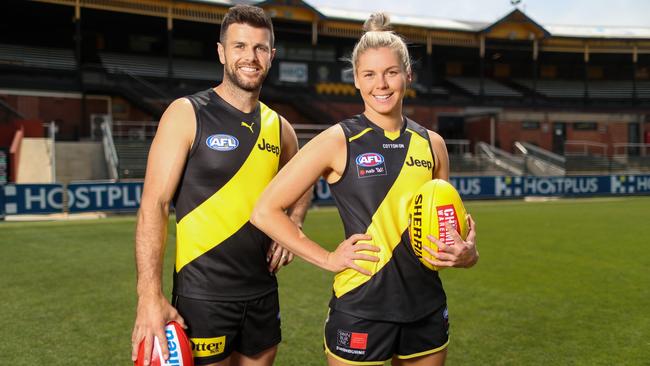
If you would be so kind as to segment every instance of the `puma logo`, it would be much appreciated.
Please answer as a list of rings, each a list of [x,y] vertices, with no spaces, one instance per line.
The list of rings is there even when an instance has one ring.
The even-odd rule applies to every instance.
[[[245,122],[242,121],[241,124],[241,126],[246,127],[252,132],[250,133],[254,133],[253,128],[253,126],[255,122],[252,122],[250,125]]]

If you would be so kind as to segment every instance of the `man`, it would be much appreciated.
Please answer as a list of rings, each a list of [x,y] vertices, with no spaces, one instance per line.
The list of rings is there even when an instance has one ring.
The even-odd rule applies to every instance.
[[[278,246],[248,222],[253,207],[265,186],[298,149],[296,135],[289,123],[258,100],[262,83],[268,73],[275,50],[271,19],[259,7],[239,5],[230,9],[222,21],[218,54],[224,69],[223,81],[217,87],[174,101],[162,117],[150,151],[136,232],[136,250],[138,307],[132,337],[132,359],[136,360],[139,343],[144,340],[145,364],[149,364],[153,338],[165,339],[163,326],[174,319],[186,328],[191,341],[196,365],[272,365],[281,338],[277,283],[274,273],[293,259],[291,253]],[[162,293],[161,276],[170,201],[176,206],[177,244],[172,306]],[[310,198],[307,193],[289,212],[296,223],[301,224]],[[169,355],[166,342],[160,342],[164,357]]]

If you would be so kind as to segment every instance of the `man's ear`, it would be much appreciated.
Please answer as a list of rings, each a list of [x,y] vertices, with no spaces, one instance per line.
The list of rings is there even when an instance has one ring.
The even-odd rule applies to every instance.
[[[223,45],[219,42],[217,42],[217,50],[220,63],[225,65],[225,60],[226,62],[225,55],[225,50]]]

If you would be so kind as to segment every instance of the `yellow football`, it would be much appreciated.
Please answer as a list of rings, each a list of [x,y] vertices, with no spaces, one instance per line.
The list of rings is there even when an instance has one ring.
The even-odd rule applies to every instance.
[[[429,234],[435,237],[447,245],[453,245],[454,241],[451,233],[447,232],[446,223],[448,222],[460,235],[465,240],[469,231],[464,205],[456,189],[447,181],[440,179],[435,179],[425,183],[417,190],[412,199],[409,210],[409,234],[413,250],[421,262],[430,269],[436,271],[441,269],[428,263],[424,258],[437,260],[422,248],[426,246],[438,251],[438,246],[427,238]]]

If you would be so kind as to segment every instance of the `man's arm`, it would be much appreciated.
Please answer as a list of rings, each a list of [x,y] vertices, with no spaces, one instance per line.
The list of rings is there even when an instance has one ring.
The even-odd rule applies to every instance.
[[[282,125],[282,149],[280,157],[280,169],[285,166],[288,161],[295,156],[299,148],[296,134],[290,123],[285,118],[280,117]],[[285,248],[281,247],[274,242],[267,253],[267,260],[269,263],[269,271],[276,273],[284,265],[288,265],[294,258],[293,254]],[[312,189],[308,189],[287,211],[290,218],[299,228],[302,228],[303,221],[310,206],[312,198]]]
[[[193,142],[196,129],[195,117],[192,105],[187,99],[178,99],[170,105],[162,117],[149,152],[143,192],[137,220],[135,239],[135,255],[137,271],[137,289],[138,301],[136,317],[132,337],[132,360],[136,361],[139,343],[144,340],[145,365],[149,365],[154,336],[161,340],[165,340],[164,327],[167,322],[174,320],[184,325],[183,320],[165,297],[162,290],[162,265],[166,243],[169,207],[182,173],[186,158]],[[160,342],[164,357],[168,358],[167,342]]]

